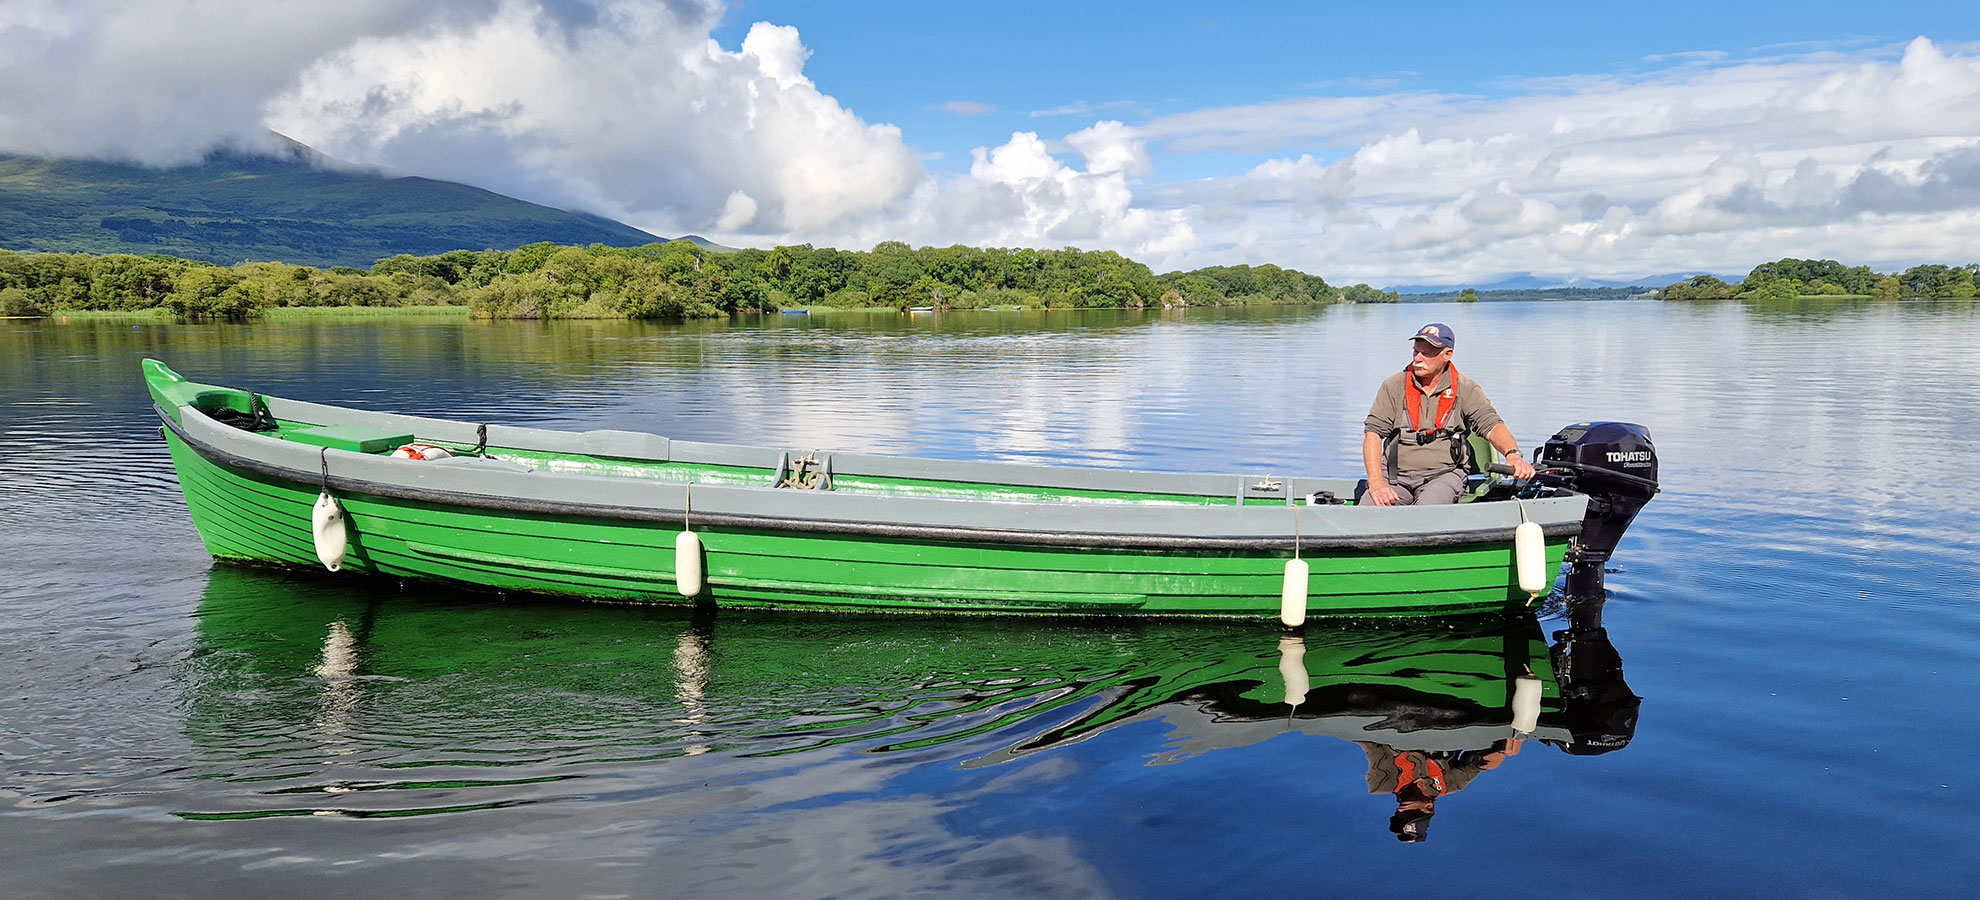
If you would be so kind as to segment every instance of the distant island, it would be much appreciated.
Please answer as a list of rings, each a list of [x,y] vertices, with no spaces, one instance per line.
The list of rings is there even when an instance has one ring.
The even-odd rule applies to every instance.
[[[1980,285],[1980,263],[1957,266],[1930,264],[1914,266],[1897,273],[1878,274],[1866,266],[1847,266],[1834,260],[1784,259],[1755,267],[1738,286],[1710,275],[1701,275],[1663,287],[1656,293],[1663,300],[1709,300],[1742,299],[1778,301],[1809,297],[1853,297],[1886,300],[1915,299],[1973,300]]]
[[[454,251],[428,256],[396,255],[365,269],[259,262],[222,266],[163,255],[18,254],[0,249],[0,316],[41,316],[64,310],[165,311],[188,318],[246,319],[267,308],[466,306],[476,317],[517,319],[594,318],[681,319],[806,307],[871,308],[1126,308],[1329,303],[1350,299],[1393,302],[1397,296],[1362,284],[1338,291],[1316,276],[1274,266],[1221,266],[1155,276],[1147,266],[1110,251],[910,246],[886,241],[867,252],[801,246],[721,251],[679,240],[627,248],[534,243],[512,250]]]

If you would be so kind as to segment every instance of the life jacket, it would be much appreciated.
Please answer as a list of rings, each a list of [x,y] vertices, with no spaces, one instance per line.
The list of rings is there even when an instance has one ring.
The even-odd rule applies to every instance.
[[[1416,435],[1414,443],[1428,443],[1447,438],[1451,444],[1452,467],[1468,471],[1477,468],[1467,439],[1468,431],[1462,424],[1447,427],[1450,415],[1455,408],[1460,376],[1454,364],[1447,365],[1451,383],[1438,395],[1436,414],[1427,438],[1421,423],[1421,406],[1425,393],[1418,384],[1410,366],[1404,368],[1405,406],[1411,432]],[[1391,432],[1385,446],[1386,469],[1391,478],[1397,474],[1398,446],[1402,428]]]
[[[396,449],[390,456],[398,459],[429,460],[446,459],[454,454],[445,448],[430,444],[420,443],[408,443]]]
[[[1399,771],[1396,792],[1400,793],[1405,787],[1417,781],[1422,777],[1428,780],[1433,790],[1432,796],[1441,796],[1446,790],[1443,767],[1438,761],[1427,756],[1422,756],[1423,768],[1421,774],[1415,759],[1410,752],[1401,752],[1395,758],[1395,763]]]
[[[1459,373],[1452,362],[1447,367],[1450,377],[1450,384],[1438,397],[1436,417],[1432,426],[1432,432],[1443,432],[1449,416],[1455,406],[1455,399],[1459,382]],[[1421,432],[1420,409],[1424,392],[1417,383],[1410,366],[1405,366],[1406,409],[1412,430]]]

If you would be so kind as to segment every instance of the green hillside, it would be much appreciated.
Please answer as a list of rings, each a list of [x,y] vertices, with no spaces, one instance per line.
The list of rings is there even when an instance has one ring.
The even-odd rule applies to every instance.
[[[460,249],[510,249],[534,242],[580,245],[640,246],[665,239],[608,219],[549,208],[465,185],[414,177],[391,177],[348,167],[315,165],[313,152],[297,144],[280,158],[216,153],[197,165],[160,169],[116,163],[0,155],[0,248],[15,250],[145,254],[159,253],[226,264],[270,259],[305,265],[369,267],[378,259],[400,254],[429,255]]]

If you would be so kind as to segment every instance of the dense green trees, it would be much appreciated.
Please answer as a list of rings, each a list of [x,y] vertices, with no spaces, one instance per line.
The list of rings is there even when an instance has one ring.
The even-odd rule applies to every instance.
[[[162,308],[189,318],[247,318],[275,307],[458,305],[489,318],[694,318],[804,306],[1129,308],[1399,301],[1399,295],[1359,284],[1337,290],[1317,276],[1275,266],[1221,266],[1155,275],[1147,266],[1110,251],[911,246],[889,241],[863,252],[800,245],[720,252],[682,240],[629,248],[532,244],[508,251],[452,251],[431,256],[400,255],[382,259],[368,271],[344,267],[325,269],[268,262],[222,266],[165,256],[0,252],[0,315],[37,316],[60,310],[132,310]],[[1704,275],[1661,288],[1663,300],[1743,299],[1783,300],[1810,295],[1850,295],[1882,298],[1972,299],[1980,288],[1980,266],[1919,265],[1889,276],[1827,260],[1786,259],[1757,266],[1738,286]],[[1453,297],[1467,302],[1480,296],[1469,288]]]
[[[1681,282],[1661,288],[1659,295],[1664,300],[1690,300],[1729,299],[1737,293],[1737,289],[1719,278],[1709,275],[1700,275]]]
[[[1146,266],[1113,252],[1017,248],[923,247],[885,241],[866,253],[800,245],[717,253],[684,240],[630,248],[533,244],[510,251],[454,251],[431,256],[393,255],[365,271],[340,266],[326,270],[275,263],[245,263],[228,268],[162,256],[0,253],[0,310],[37,316],[56,309],[167,309],[188,317],[246,318],[269,307],[468,305],[476,315],[498,318],[703,318],[805,305],[979,308],[995,306],[1121,308],[1258,303],[1327,303],[1339,298],[1322,278],[1274,266],[1227,266],[1155,276]]]
[[[1895,275],[1880,275],[1866,266],[1849,267],[1832,260],[1784,259],[1756,266],[1739,285],[1732,285],[1711,276],[1699,276],[1661,288],[1660,297],[1667,300],[1750,299],[1769,301],[1789,300],[1804,296],[1864,296],[1888,300],[1909,298],[1928,299],[1972,299],[1980,282],[1980,264],[1957,267],[1936,264],[1915,266]]]
[[[1364,283],[1359,283],[1344,289],[1341,293],[1340,299],[1346,302],[1363,303],[1400,302],[1400,296],[1398,292],[1394,291],[1383,292]]]
[[[1980,281],[1980,265],[1970,265],[1959,267],[1932,264],[1912,267],[1894,276],[1905,296],[1927,297],[1939,299],[1972,299],[1976,293],[1976,283]]]

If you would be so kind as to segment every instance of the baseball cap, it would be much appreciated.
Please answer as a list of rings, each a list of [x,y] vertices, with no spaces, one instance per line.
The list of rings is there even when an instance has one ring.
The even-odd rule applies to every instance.
[[[1389,831],[1395,835],[1398,841],[1411,843],[1428,841],[1427,829],[1435,812],[1424,810],[1398,810],[1392,817],[1389,824]]]
[[[1411,336],[1411,340],[1423,340],[1441,348],[1454,348],[1455,339],[1453,331],[1447,325],[1440,323],[1432,323],[1424,326]]]

